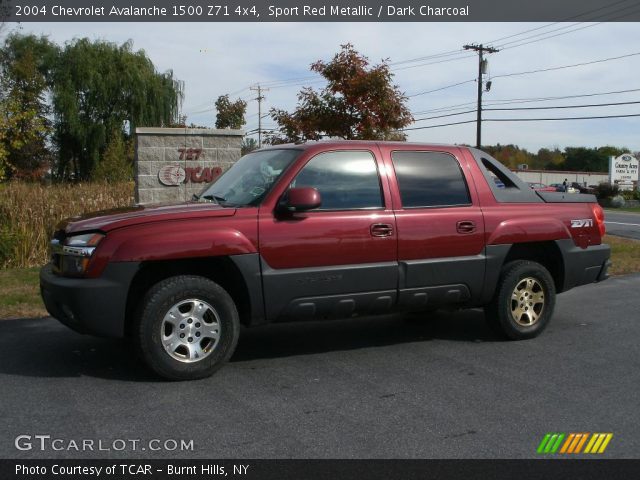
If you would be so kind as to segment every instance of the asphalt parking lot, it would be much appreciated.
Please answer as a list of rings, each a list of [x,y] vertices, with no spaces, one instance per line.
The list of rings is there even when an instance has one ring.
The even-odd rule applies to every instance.
[[[77,335],[51,319],[0,321],[0,458],[154,458],[513,458],[532,457],[545,432],[612,432],[614,437],[602,458],[637,458],[640,451],[640,337],[639,306],[640,273],[573,290],[559,297],[556,314],[547,331],[537,339],[521,342],[507,342],[496,339],[485,326],[481,310],[439,314],[432,319],[391,317],[277,326],[245,331],[232,362],[210,379],[184,383],[168,383],[157,380],[140,365],[122,342]],[[155,452],[139,450],[79,452],[74,450],[40,451],[35,441],[33,450],[17,451],[13,443],[18,435],[48,435],[65,441],[102,440],[109,446],[116,439],[161,439],[193,439],[194,451]]]
[[[607,233],[618,236],[640,240],[640,214],[636,213],[607,210],[605,212],[605,221]]]

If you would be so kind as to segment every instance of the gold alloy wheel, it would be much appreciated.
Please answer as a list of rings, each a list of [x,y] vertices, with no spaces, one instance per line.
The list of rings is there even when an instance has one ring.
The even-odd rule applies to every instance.
[[[510,305],[512,318],[518,325],[528,327],[534,325],[540,318],[543,312],[545,303],[544,289],[538,280],[532,277],[526,277],[518,282],[512,293]]]

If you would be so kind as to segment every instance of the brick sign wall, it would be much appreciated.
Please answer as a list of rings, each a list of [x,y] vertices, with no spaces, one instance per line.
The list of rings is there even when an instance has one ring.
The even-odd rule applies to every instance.
[[[191,199],[192,193],[198,193],[206,183],[210,183],[240,158],[241,152],[241,144],[244,132],[240,130],[229,130],[174,128],[136,128],[136,154],[135,158],[136,202],[143,204],[151,203],[183,201]]]

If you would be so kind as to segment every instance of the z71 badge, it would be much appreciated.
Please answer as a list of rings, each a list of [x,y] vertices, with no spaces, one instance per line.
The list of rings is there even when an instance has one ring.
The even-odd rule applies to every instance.
[[[592,227],[593,225],[593,220],[591,219],[578,219],[574,220],[571,220],[571,228],[575,228]]]

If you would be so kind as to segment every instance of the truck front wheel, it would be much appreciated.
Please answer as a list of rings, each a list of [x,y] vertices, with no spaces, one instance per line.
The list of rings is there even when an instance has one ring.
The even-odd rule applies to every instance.
[[[532,338],[540,334],[546,327],[553,313],[555,305],[555,287],[553,279],[545,267],[533,261],[519,260],[508,263],[503,267],[495,294],[490,304],[485,307],[485,316],[489,324],[496,332],[513,340],[519,340]]]
[[[233,353],[238,341],[240,326],[238,313],[232,298],[224,289],[214,282],[204,277],[188,275],[167,278],[153,286],[146,294],[138,310],[134,332],[137,346],[144,361],[150,368],[162,377],[173,380],[190,380],[210,376],[228,360]]]

